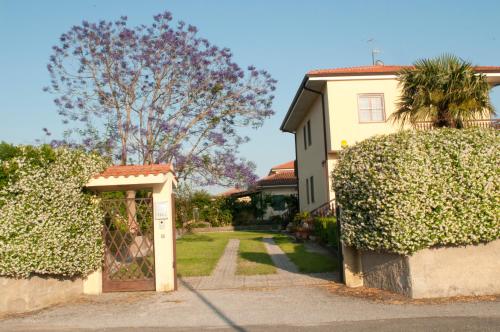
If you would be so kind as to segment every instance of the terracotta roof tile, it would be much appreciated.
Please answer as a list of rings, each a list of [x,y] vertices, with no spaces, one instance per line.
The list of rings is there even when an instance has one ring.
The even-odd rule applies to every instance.
[[[323,76],[327,75],[342,76],[352,75],[373,74],[394,74],[405,68],[410,68],[413,66],[397,65],[374,65],[370,66],[362,66],[352,67],[336,68],[326,69],[312,70],[306,73],[309,76]],[[478,72],[500,72],[500,66],[474,66],[475,70]]]
[[[288,170],[290,171],[285,171],[269,175],[258,180],[257,183],[258,186],[266,186],[287,185],[296,185],[297,183],[297,177],[295,176],[295,172],[292,170]]]
[[[230,196],[239,193],[243,192],[246,190],[239,188],[231,188],[226,191],[219,194],[217,195],[220,196]]]
[[[173,172],[173,168],[171,164],[154,164],[150,165],[139,165],[111,166],[101,173],[94,176],[94,178],[104,177],[104,178],[125,176],[124,177],[145,175],[151,175],[166,174],[170,172],[174,173]]]
[[[312,70],[307,73],[310,76],[335,75],[363,74],[382,73],[395,73],[399,71],[404,68],[408,67],[410,66],[388,65],[382,65],[384,66],[378,65],[380,66],[362,66],[354,67],[334,68],[328,69]]]
[[[495,72],[500,73],[500,66],[476,66],[474,67],[477,72],[484,72],[482,73]]]
[[[272,169],[294,169],[295,165],[294,167],[295,163],[293,159],[292,161],[291,161],[277,165],[272,167]]]

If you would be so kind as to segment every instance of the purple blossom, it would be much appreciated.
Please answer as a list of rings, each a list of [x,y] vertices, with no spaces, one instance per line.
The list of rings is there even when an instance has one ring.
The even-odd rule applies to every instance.
[[[171,25],[172,16],[168,11],[154,16],[152,24],[127,27],[127,17],[123,16],[114,22],[102,21],[95,23],[84,21],[60,36],[58,45],[54,45],[47,67],[51,79],[50,89],[43,90],[57,94],[54,103],[65,124],[76,126],[67,131],[77,139],[54,140],[53,144],[61,144],[99,151],[119,161],[150,162],[171,162],[175,164],[179,178],[201,184],[243,185],[255,180],[255,165],[238,157],[238,146],[250,140],[238,134],[237,128],[243,126],[260,127],[265,119],[273,114],[272,108],[273,94],[277,82],[267,72],[248,65],[247,72],[234,62],[231,50],[211,44],[207,39],[197,37],[198,28],[182,21]]]

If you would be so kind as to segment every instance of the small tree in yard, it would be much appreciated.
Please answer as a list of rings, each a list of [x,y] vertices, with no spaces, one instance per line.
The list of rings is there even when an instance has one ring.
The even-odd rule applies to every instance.
[[[404,69],[400,72],[398,78],[402,91],[402,95],[396,111],[392,116],[393,120],[402,124],[409,123],[413,125],[421,121],[432,121],[435,127],[442,127],[463,128],[464,121],[483,118],[495,112],[489,97],[490,87],[486,79],[485,75],[477,73],[471,64],[455,56],[446,54],[436,58],[418,60],[413,67]]]
[[[261,127],[265,118],[273,115],[272,104],[276,82],[269,73],[251,66],[244,70],[233,61],[230,50],[212,45],[208,40],[198,37],[196,27],[180,22],[173,28],[171,14],[166,12],[155,16],[152,23],[131,28],[127,26],[127,17],[122,17],[114,22],[89,23],[85,21],[61,35],[59,45],[54,46],[48,67],[51,77],[51,85],[45,89],[57,95],[54,101],[65,123],[76,122],[78,126],[65,132],[65,140],[53,143],[84,144],[87,148],[109,154],[122,164],[130,162],[149,164],[166,162],[174,164],[179,178],[201,184],[213,184],[232,185],[255,180],[254,165],[237,157],[238,146],[250,140],[237,134],[237,126]],[[71,141],[76,133],[82,141]]]

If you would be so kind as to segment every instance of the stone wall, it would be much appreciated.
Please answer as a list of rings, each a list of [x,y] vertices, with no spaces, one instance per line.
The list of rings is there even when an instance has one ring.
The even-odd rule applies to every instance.
[[[446,247],[421,250],[410,256],[406,256],[370,251],[344,250],[344,270],[347,285],[373,287],[387,290],[405,295],[412,298],[427,298],[500,294],[500,239],[492,242],[484,244],[456,247]],[[346,264],[351,261],[355,261],[357,256],[360,264]],[[355,282],[358,275],[360,282]]]
[[[61,303],[79,297],[83,291],[83,279],[67,280],[61,280],[53,278],[44,278],[35,276],[28,279],[17,279],[0,277],[0,317],[7,315],[32,311],[37,310],[56,304]]]
[[[411,283],[409,262],[408,257],[392,254],[383,254],[375,252],[363,251],[361,254],[362,273],[363,279],[363,285],[367,287],[379,288],[393,291],[407,296],[411,296],[412,287]]]

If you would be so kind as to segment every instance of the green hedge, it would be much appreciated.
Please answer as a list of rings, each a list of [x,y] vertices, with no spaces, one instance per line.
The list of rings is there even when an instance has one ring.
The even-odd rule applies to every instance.
[[[360,249],[379,250],[402,254],[410,254],[424,248],[451,245],[465,245],[491,241],[500,238],[500,167],[500,136],[498,131],[477,128],[468,130],[445,129],[426,131],[405,131],[390,135],[374,137],[342,151],[338,165],[333,172],[333,184],[341,210],[342,236],[346,243]]]
[[[313,228],[314,226],[314,235],[317,236],[322,243],[330,245],[338,249],[338,237],[337,222],[335,217],[317,217],[314,220]]]
[[[27,277],[34,274],[43,275],[54,275],[70,277],[85,275],[100,267],[102,260],[102,214],[99,208],[97,198],[82,189],[91,176],[103,170],[107,164],[101,157],[74,150],[60,149],[54,150],[47,146],[41,147],[15,147],[10,153],[2,155],[0,176],[2,180],[0,191],[0,275],[15,277]],[[6,151],[4,144],[1,151]]]

